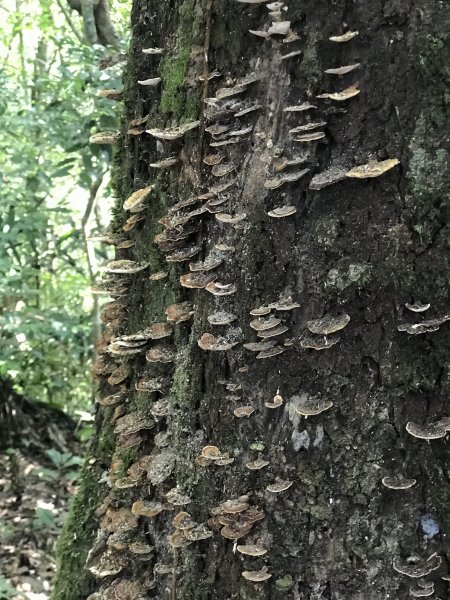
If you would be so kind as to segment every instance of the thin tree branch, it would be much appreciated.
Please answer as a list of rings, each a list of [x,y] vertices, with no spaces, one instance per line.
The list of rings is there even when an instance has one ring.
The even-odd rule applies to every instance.
[[[56,1],[58,5],[65,17],[70,28],[74,34],[81,44],[84,44],[85,42],[82,36],[78,31],[74,24],[68,11],[61,0],[56,0]]]

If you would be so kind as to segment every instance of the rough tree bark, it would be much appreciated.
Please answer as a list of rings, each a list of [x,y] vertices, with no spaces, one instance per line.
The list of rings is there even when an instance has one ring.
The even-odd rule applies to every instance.
[[[150,597],[161,599],[314,599],[353,600],[406,599],[434,586],[436,599],[448,595],[449,469],[446,439],[419,440],[406,431],[406,423],[431,424],[448,415],[448,252],[448,225],[445,221],[450,185],[448,152],[450,8],[438,0],[288,0],[280,15],[270,17],[266,5],[225,0],[172,0],[160,3],[135,0],[132,13],[133,39],[126,74],[124,120],[115,178],[118,197],[113,229],[117,234],[128,216],[120,207],[133,191],[152,185],[142,220],[128,235],[136,244],[116,257],[149,262],[151,268],[131,276],[117,275],[130,284],[121,321],[108,324],[107,337],[130,334],[164,319],[167,305],[187,301],[193,305],[193,319],[174,325],[173,337],[147,343],[145,351],[161,343],[178,354],[174,363],[147,363],[144,352],[125,357],[129,372],[119,408],[99,406],[96,437],[86,464],[82,483],[60,544],[60,571],[53,596],[55,600]],[[202,210],[183,226],[194,231],[181,247],[202,246],[200,254],[181,263],[166,262],[165,255],[181,246],[153,238],[164,229],[159,222],[174,204],[233,181],[232,187],[211,197],[223,200],[222,213],[247,216],[235,225]],[[276,338],[284,353],[260,360],[242,344],[259,340],[250,324],[250,310],[290,296],[299,306],[289,311],[271,310],[289,330]],[[218,283],[236,286],[236,293],[218,297],[203,289],[181,288],[178,277],[189,272],[188,264],[213,255],[223,260],[214,270]],[[128,122],[149,114],[147,128],[168,127],[201,119],[200,126],[175,141],[157,141],[153,135],[126,136]],[[330,345],[321,351],[310,348],[307,322],[327,316],[351,317],[345,329],[328,337],[314,335],[313,346]],[[342,175],[357,165],[397,158],[401,163],[377,178],[355,179]],[[197,342],[206,331],[239,343],[226,351],[202,351]],[[420,580],[398,573],[407,557],[427,558],[438,555],[420,567],[431,574]],[[202,160],[213,152],[225,155],[219,167],[234,163],[233,172],[218,179]],[[179,511],[186,511],[195,522],[211,526],[211,537],[189,543],[186,537],[202,537],[201,527],[180,529]],[[212,105],[203,102],[255,73],[263,77]],[[290,33],[262,38],[248,32],[265,30],[276,20],[290,20]],[[333,404],[328,411],[306,418],[295,411],[306,401]],[[382,478],[400,475],[417,481],[409,489],[395,490],[382,485]],[[261,544],[268,552],[256,558],[238,552],[233,537],[247,531],[236,545]],[[142,377],[166,377],[161,392],[135,391]],[[95,371],[104,373],[100,399],[119,390],[104,382],[114,365],[107,357]],[[240,573],[267,567],[272,577],[261,583],[248,582]],[[244,495],[242,513],[229,514],[213,507]],[[198,458],[208,444],[235,460],[210,461]],[[230,325],[211,325],[207,317],[220,310],[237,316]],[[138,500],[161,503],[164,509],[157,516],[133,518],[131,512],[159,512],[156,504],[139,510]],[[182,160],[167,170],[152,169],[148,164],[177,155]],[[347,99],[317,97],[354,86],[361,92]],[[296,207],[295,215],[273,219],[266,213],[284,205]],[[360,67],[339,77],[324,70],[359,63]],[[266,488],[278,480],[293,482],[287,490],[275,494]],[[178,217],[205,204],[207,196],[170,215]],[[316,176],[333,167],[332,184],[322,187]],[[161,87],[138,86],[137,81],[161,75]],[[404,306],[420,302],[432,304],[426,312],[413,313]],[[205,127],[227,124],[228,132],[212,137]],[[253,414],[238,419],[233,412],[240,406],[253,406]],[[328,37],[358,31],[349,42],[331,42]],[[273,181],[304,169],[309,171],[295,181]],[[245,467],[260,457],[270,463],[257,471]],[[298,113],[284,109],[308,102],[315,107]],[[398,330],[399,324],[424,322],[410,332]],[[147,47],[164,47],[164,55],[141,53]],[[175,487],[189,504],[174,506]],[[320,127],[289,133],[298,126],[324,122]],[[169,271],[166,279],[149,280],[149,273]],[[211,148],[208,144],[234,138],[239,142]],[[301,137],[319,131],[326,135],[312,142]],[[279,408],[267,408],[277,394],[284,399]],[[240,116],[235,113],[257,105],[257,109]],[[230,137],[230,131],[252,129]],[[221,77],[207,79],[217,69]],[[282,164],[297,157],[297,165]],[[257,507],[266,517],[258,521]],[[113,436],[114,427],[126,433]]]

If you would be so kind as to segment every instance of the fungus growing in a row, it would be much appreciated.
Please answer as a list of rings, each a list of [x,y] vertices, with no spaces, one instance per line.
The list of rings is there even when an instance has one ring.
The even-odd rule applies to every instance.
[[[231,349],[239,343],[236,341],[231,341],[224,337],[217,337],[211,334],[204,333],[198,341],[198,345],[202,350],[215,351],[227,351]]]
[[[318,95],[317,94],[317,98],[324,99],[329,99],[337,101],[344,101],[353,97],[360,93],[360,89],[355,86],[357,85],[353,85],[339,92],[331,93],[326,93]]]
[[[317,415],[328,410],[333,406],[333,402],[329,400],[318,398],[311,397],[305,394],[304,394],[298,398],[295,407],[295,412],[305,417]]]
[[[324,171],[313,176],[308,187],[313,190],[320,190],[328,186],[338,182],[342,180],[346,177],[347,170],[341,167],[334,166]]]
[[[407,478],[400,474],[391,476],[387,476],[382,479],[382,484],[389,489],[400,490],[408,489],[412,487],[416,484],[416,479],[412,478]]]
[[[293,481],[283,480],[277,478],[277,479],[274,483],[267,486],[266,490],[273,493],[279,493],[285,491],[291,487],[293,483]]]
[[[112,100],[117,101],[121,101],[123,98],[123,90],[119,89],[102,89],[97,91],[96,95],[99,97],[103,97]]]
[[[442,422],[438,421],[438,422],[421,425],[413,422],[408,422],[406,425],[406,429],[409,434],[419,439],[429,440],[443,438],[447,435],[448,430]]]
[[[268,550],[264,546],[256,544],[248,544],[246,545],[237,545],[236,549],[239,553],[250,556],[254,557],[258,557],[267,554]]]
[[[247,405],[246,406],[242,406],[238,407],[233,410],[233,414],[238,418],[247,417],[254,413],[255,412],[255,408],[253,406]]]
[[[433,571],[439,568],[442,562],[441,557],[436,554],[433,554],[426,560],[416,556],[412,556],[405,559],[400,558],[402,557],[395,557],[393,561],[393,566],[394,570],[401,574],[411,578],[419,578],[427,576]]]
[[[143,516],[148,518],[152,518],[156,516],[166,509],[164,505],[158,502],[154,501],[140,500],[136,500],[133,504],[131,508],[132,514],[136,516]]]
[[[216,296],[225,296],[234,294],[238,290],[234,284],[223,284],[214,280],[206,285],[205,289],[212,294]]]
[[[216,325],[218,326],[223,325],[227,325],[235,321],[237,317],[234,314],[223,311],[219,311],[212,314],[207,317],[208,322],[212,325]]]
[[[210,284],[214,282],[217,277],[216,273],[206,272],[191,272],[183,275],[179,278],[181,286],[188,288],[196,289],[200,289],[205,288]]]
[[[222,223],[232,224],[232,225],[240,223],[244,221],[247,217],[246,213],[238,213],[234,215],[231,215],[227,213],[217,213],[215,216],[216,220],[217,220]]]
[[[139,272],[148,268],[149,263],[144,261],[120,260],[113,261],[109,261],[99,267],[99,271],[110,273],[123,274],[133,274]]]
[[[266,401],[265,404],[266,407],[271,409],[275,409],[283,405],[284,401],[282,396],[278,393],[273,397],[272,401]]]
[[[258,353],[256,356],[256,359],[264,359],[271,358],[280,354],[286,351],[286,348],[284,348],[280,346],[274,345],[272,348],[260,351]]]
[[[176,357],[176,352],[170,348],[160,345],[150,348],[146,353],[146,361],[152,363],[170,363],[175,361]]]
[[[259,470],[269,465],[271,463],[270,462],[261,458],[259,458],[245,464],[246,468],[250,470]]]
[[[291,134],[295,134],[316,129],[323,127],[327,125],[327,121],[321,121],[317,122],[310,122],[303,125],[300,125],[293,128],[289,130],[290,135]]]
[[[355,167],[346,173],[347,177],[357,178],[361,179],[366,178],[371,178],[380,176],[394,167],[401,162],[396,158],[393,159],[389,159],[382,161],[371,160],[366,164]]]
[[[242,571],[242,575],[246,580],[257,583],[265,581],[271,578],[273,576],[268,571],[268,567],[264,565],[260,570],[254,571]]]
[[[120,133],[116,131],[103,131],[92,135],[89,139],[89,143],[94,144],[101,144],[105,145],[114,144],[120,139]]]
[[[187,133],[192,130],[200,126],[200,120],[195,121],[183,124],[177,127],[165,129],[150,129],[145,132],[158,139],[170,141],[176,140],[181,138]]]
[[[351,72],[357,69],[361,66],[361,63],[357,63],[349,65],[348,65],[336,68],[332,68],[325,70],[326,75],[327,74],[338,75],[343,75]]]
[[[427,311],[431,306],[431,304],[429,303],[416,302],[414,303],[405,303],[405,307],[409,310],[413,312],[419,313]]]
[[[328,335],[334,333],[343,329],[347,326],[350,321],[350,316],[344,313],[344,314],[335,317],[330,315],[327,315],[320,319],[312,320],[307,322],[307,327],[311,333],[322,335]]]
[[[161,77],[157,77],[155,78],[150,78],[143,80],[137,80],[137,83],[143,86],[156,87],[161,81]]]
[[[292,206],[284,205],[280,207],[277,207],[267,212],[268,216],[272,218],[284,218],[292,215],[296,213],[297,211],[296,207]]]
[[[156,162],[148,164],[151,168],[162,169],[169,168],[179,163],[179,158],[177,157],[169,157]]]
[[[329,40],[333,42],[342,43],[348,42],[360,34],[359,33],[358,31],[348,31],[345,33],[337,36],[333,36],[329,37]]]
[[[433,319],[425,320],[419,323],[415,324],[406,323],[398,325],[398,331],[402,332],[405,331],[412,335],[417,335],[435,331],[439,330],[440,326],[447,321],[450,320],[450,315],[443,315],[442,317]]]
[[[167,316],[167,320],[176,323],[180,323],[189,320],[193,316],[194,312],[192,304],[186,301],[178,304],[171,304],[166,308],[165,313]]]
[[[296,137],[295,137],[293,141],[297,142],[306,143],[317,141],[324,138],[325,137],[325,133],[321,131],[317,132],[315,132],[307,134],[300,135]]]

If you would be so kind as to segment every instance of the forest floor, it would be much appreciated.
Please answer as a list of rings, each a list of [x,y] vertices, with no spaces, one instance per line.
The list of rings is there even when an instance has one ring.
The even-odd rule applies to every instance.
[[[81,460],[77,454],[77,444],[74,440],[73,433],[67,429],[67,416],[64,424],[60,429],[53,419],[51,426],[54,434],[50,437],[44,432],[33,431],[31,443],[12,444],[8,449],[0,451],[0,600],[46,600],[50,594],[51,584],[55,571],[55,545],[66,514],[69,500],[75,491],[76,469]],[[27,440],[26,432],[21,430],[21,440]]]

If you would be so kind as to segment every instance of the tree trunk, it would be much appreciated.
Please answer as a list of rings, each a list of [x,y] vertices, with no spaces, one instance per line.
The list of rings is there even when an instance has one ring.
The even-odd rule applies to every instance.
[[[128,235],[137,245],[117,252],[117,258],[149,262],[151,268],[121,279],[130,281],[125,320],[108,325],[108,337],[130,334],[164,319],[167,305],[186,301],[193,305],[193,319],[175,325],[171,339],[148,342],[144,350],[162,345],[178,354],[174,363],[147,362],[143,352],[124,357],[130,371],[122,408],[99,406],[98,432],[85,469],[85,475],[60,545],[61,568],[53,596],[55,600],[93,599],[149,597],[161,600],[300,599],[367,600],[404,599],[434,582],[436,599],[448,595],[449,472],[446,439],[416,439],[408,430],[420,434],[420,426],[448,417],[448,227],[445,218],[450,186],[448,151],[450,8],[437,0],[289,0],[287,9],[270,17],[266,5],[223,0],[175,0],[151,3],[135,0],[132,13],[133,38],[126,76],[124,133],[128,122],[149,113],[148,130],[201,120],[200,125],[175,141],[162,141],[147,133],[122,138],[115,177],[118,200],[113,227],[119,233],[128,214],[120,208],[133,191],[152,184],[143,219]],[[193,231],[183,245],[153,238],[164,229],[159,222],[176,202],[206,193],[213,186],[234,182],[228,189],[169,215],[177,217],[206,204],[209,210],[189,219],[183,229]],[[180,276],[189,273],[189,263],[217,257],[216,283],[237,287],[235,293],[220,295],[180,286]],[[258,355],[242,345],[263,340],[255,328],[279,326],[276,348]],[[135,391],[142,377],[165,377],[161,392]],[[290,32],[263,37],[251,33],[290,19]],[[182,262],[166,262],[165,256],[198,245],[201,253]],[[416,566],[416,574],[430,572],[424,580],[399,573],[412,570],[410,556],[425,561],[435,553],[440,557]],[[211,325],[207,318],[217,312],[232,313],[237,318],[229,325]],[[113,367],[104,360],[100,399],[119,390],[104,382]],[[228,351],[205,351],[197,343],[205,332],[224,339],[202,338],[201,345],[234,344]],[[265,567],[272,577],[256,584],[241,575]],[[250,310],[276,303],[269,325]],[[254,558],[236,548],[255,544],[266,548],[268,553]],[[181,162],[163,171],[148,164],[179,155]],[[390,159],[355,172],[366,176],[393,167],[378,177],[346,177],[354,167]],[[401,475],[416,483],[407,489],[393,489],[389,479]],[[266,213],[282,206],[295,207],[295,214],[275,219]],[[207,166],[202,159],[216,152],[225,155],[218,167]],[[220,94],[237,84],[236,94],[213,103],[203,101]],[[140,86],[136,81],[162,76],[161,87]],[[361,63],[347,74],[335,75],[324,70]],[[154,547],[150,553],[137,556],[136,540]],[[280,299],[290,297],[299,306],[280,311]],[[228,131],[214,136],[204,128],[226,124]],[[348,41],[328,40],[349,31],[360,33]],[[141,53],[147,47],[164,47],[163,56]],[[174,505],[175,487],[190,503]],[[305,102],[315,107],[295,112],[285,109]],[[149,280],[149,274],[168,270],[166,279]],[[183,510],[202,528],[176,517]],[[220,294],[234,290],[214,284],[208,288]],[[295,132],[289,131],[310,122],[320,125]],[[212,147],[208,144],[235,139],[238,143]],[[129,530],[125,541],[117,541],[119,529]],[[433,431],[445,436],[444,420]],[[136,500],[161,503],[142,508]],[[318,97],[347,90],[347,96]],[[324,412],[307,417],[298,413],[315,410]],[[164,221],[169,237],[175,223]],[[217,68],[221,77],[208,79]],[[240,218],[216,216],[217,211]],[[238,503],[220,504],[244,496]],[[420,327],[397,327],[424,322]]]

